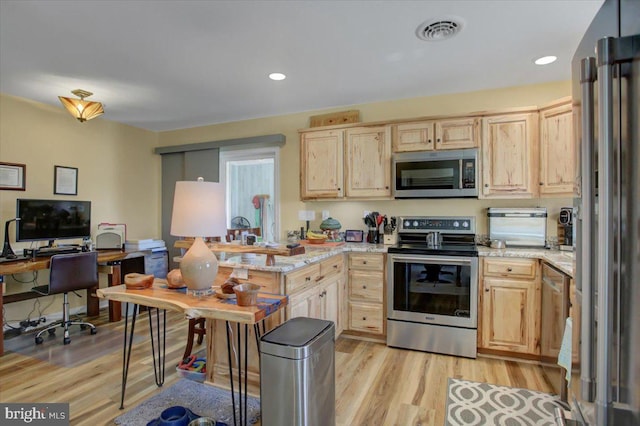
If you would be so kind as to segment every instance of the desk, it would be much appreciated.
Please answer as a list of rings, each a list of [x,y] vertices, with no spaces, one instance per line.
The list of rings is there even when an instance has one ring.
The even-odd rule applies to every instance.
[[[126,259],[143,256],[150,253],[150,251],[133,251],[127,252],[112,250],[107,251],[98,251],[98,263],[99,265],[98,272],[108,274],[108,286],[115,286],[121,284],[121,262]],[[39,270],[49,269],[50,263],[50,257],[44,257],[33,260],[28,260],[13,262],[9,262],[0,264],[0,276],[22,273]],[[96,289],[87,290],[87,316],[95,316],[99,315],[99,300],[94,294]],[[109,302],[109,321],[113,322],[121,320],[121,310],[120,303],[116,302],[113,303]],[[0,290],[1,295],[0,300],[0,312],[3,308],[4,292]],[[0,357],[4,352],[3,339],[0,339]],[[27,296],[14,300],[27,300],[34,297]]]
[[[129,359],[136,318],[139,304],[156,309],[156,325],[157,337],[153,337],[153,325],[151,309],[148,310],[154,370],[157,385],[161,386],[164,380],[164,350],[165,344],[163,340],[166,330],[166,323],[163,323],[163,332],[161,337],[160,330],[160,310],[170,310],[182,312],[189,318],[203,318],[227,321],[227,343],[232,401],[235,408],[231,341],[229,334],[229,322],[236,322],[238,342],[238,379],[240,424],[243,424],[243,413],[242,396],[244,396],[244,420],[246,424],[247,390],[247,375],[244,373],[244,395],[242,391],[242,367],[241,356],[244,351],[245,371],[247,367],[247,327],[252,324],[258,340],[258,323],[288,304],[288,296],[265,293],[259,293],[257,306],[238,306],[229,300],[223,300],[213,296],[195,297],[176,290],[165,289],[155,284],[151,288],[140,290],[128,290],[125,285],[98,289],[97,293],[98,297],[110,300],[134,304],[128,347],[127,348],[128,309],[125,310],[125,333],[123,357],[123,369],[121,399],[121,410],[123,407]],[[210,341],[210,333],[207,333],[207,370],[212,369],[213,347]],[[245,326],[244,335],[244,345],[241,344],[240,333],[240,325]],[[155,347],[158,347],[158,363],[156,363]],[[234,411],[234,424],[236,424],[236,416]]]

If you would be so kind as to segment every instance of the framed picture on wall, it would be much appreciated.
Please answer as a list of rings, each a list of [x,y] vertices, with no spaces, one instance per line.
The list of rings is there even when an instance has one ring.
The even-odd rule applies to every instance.
[[[25,191],[26,187],[25,185],[26,165],[24,164],[0,162],[0,190],[12,190]]]
[[[77,195],[78,172],[78,168],[59,166],[55,165],[54,168],[54,194],[69,195]]]

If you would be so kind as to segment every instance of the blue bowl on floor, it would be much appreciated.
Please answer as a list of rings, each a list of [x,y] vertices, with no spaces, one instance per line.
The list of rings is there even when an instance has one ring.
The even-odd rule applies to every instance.
[[[188,408],[180,406],[174,406],[163,410],[159,418],[153,420],[146,425],[149,426],[187,426],[192,421],[202,417],[194,413]],[[216,421],[215,426],[229,426],[225,423]]]
[[[174,406],[163,410],[159,418],[153,420],[146,425],[148,426],[186,426],[194,419],[201,417],[187,408],[180,406]]]

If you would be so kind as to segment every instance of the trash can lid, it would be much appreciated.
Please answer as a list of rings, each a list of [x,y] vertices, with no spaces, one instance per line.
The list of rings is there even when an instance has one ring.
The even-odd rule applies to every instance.
[[[333,322],[324,320],[304,317],[296,317],[287,321],[263,336],[261,340],[265,342],[293,347],[300,347],[307,346],[310,342],[329,328],[333,326]]]

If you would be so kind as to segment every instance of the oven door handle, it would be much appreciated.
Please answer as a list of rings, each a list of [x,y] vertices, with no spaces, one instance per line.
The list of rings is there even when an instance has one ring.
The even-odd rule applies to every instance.
[[[471,265],[472,261],[477,258],[473,257],[443,256],[436,255],[438,256],[429,255],[419,256],[394,255],[389,255],[391,262],[403,262],[428,263],[432,262],[435,263],[444,263],[458,265]]]

